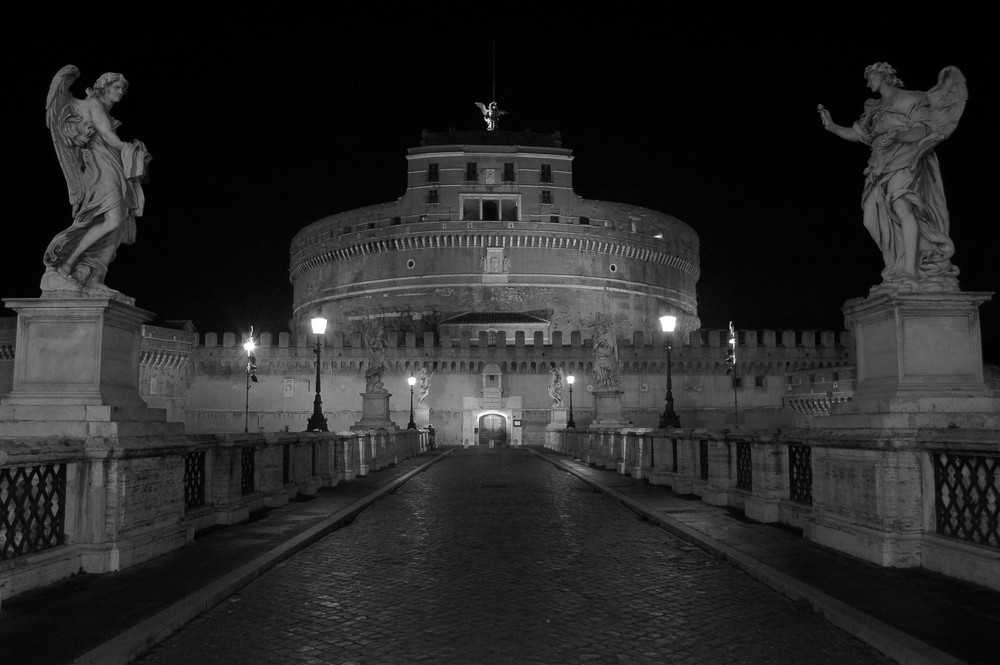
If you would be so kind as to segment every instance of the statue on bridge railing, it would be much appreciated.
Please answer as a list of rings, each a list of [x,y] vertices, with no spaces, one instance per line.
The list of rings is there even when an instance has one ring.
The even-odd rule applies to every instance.
[[[386,369],[386,348],[384,338],[384,325],[380,319],[361,321],[362,339],[369,356],[369,363],[365,373],[367,393],[382,393],[387,392],[382,381],[382,377]]]
[[[55,75],[50,86],[46,106],[46,121],[67,185],[74,219],[72,225],[55,236],[44,253],[43,262],[46,267],[40,286],[43,293],[53,292],[106,296],[132,301],[120,293],[107,287],[103,280],[120,244],[133,244],[136,233],[135,219],[143,214],[144,198],[141,183],[146,180],[146,172],[150,156],[141,141],[124,142],[115,133],[120,123],[109,114],[113,106],[122,100],[128,89],[128,81],[120,73],[104,73],[87,92],[85,99],[76,99],[69,90],[80,74],[79,68],[68,64]]]
[[[563,406],[562,389],[562,370],[553,364],[550,367],[550,381],[548,387],[549,396],[552,400],[552,408],[560,408]]]
[[[958,291],[958,268],[950,263],[955,248],[949,236],[949,217],[937,158],[933,149],[954,131],[963,112],[968,95],[963,74],[956,67],[946,67],[940,72],[937,85],[927,92],[905,90],[889,63],[875,63],[865,70],[868,87],[880,97],[866,102],[860,119],[849,127],[836,125],[823,105],[817,106],[824,128],[845,140],[864,143],[872,148],[862,198],[864,224],[882,252],[885,266],[882,272],[883,282],[872,291],[907,292]]]
[[[593,350],[595,376],[596,380],[595,390],[603,392],[620,390],[618,346],[615,327],[613,321],[599,314],[595,320],[594,352]]]
[[[427,406],[426,401],[429,395],[430,389],[430,376],[427,372],[426,368],[421,368],[418,379],[419,385],[419,389],[417,403],[421,406]]]

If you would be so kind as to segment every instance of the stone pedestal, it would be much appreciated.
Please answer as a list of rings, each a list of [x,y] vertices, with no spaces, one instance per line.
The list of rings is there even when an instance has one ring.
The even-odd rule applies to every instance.
[[[419,404],[414,407],[413,414],[414,423],[418,429],[425,428],[430,424],[430,420],[429,416],[430,410],[429,406]]]
[[[979,413],[995,413],[998,405],[984,383],[978,307],[991,299],[992,293],[955,292],[934,294],[884,294],[847,301],[844,307],[845,321],[855,338],[857,361],[857,380],[852,402],[831,407],[830,415],[897,414],[896,420],[883,422],[883,426],[934,426],[933,422],[913,421],[914,414]]]
[[[627,421],[622,415],[622,398],[625,392],[619,391],[596,391],[592,393],[595,400],[595,417],[590,426],[591,429],[618,429],[627,425]]]
[[[5,299],[7,306],[19,313],[12,393],[3,401],[3,405],[54,405],[132,407],[146,407],[138,392],[140,333],[141,324],[153,318],[150,312],[106,298],[38,298],[34,299]]]
[[[353,430],[382,429],[397,429],[397,425],[390,420],[389,400],[392,395],[386,391],[377,393],[359,393],[363,400],[362,407],[362,419],[350,427]]]
[[[550,415],[550,423],[545,427],[548,429],[566,429],[568,420],[568,411],[566,408],[558,407],[552,407]]]
[[[138,391],[141,325],[152,318],[151,313],[120,301],[104,297],[48,297],[27,299],[4,299],[7,306],[18,313],[16,350],[11,393],[0,403],[0,436],[143,436],[184,433],[182,423],[166,423],[166,411],[148,408]]]
[[[855,400],[903,400],[931,395],[964,398],[985,396],[987,392],[983,378],[981,340],[978,307],[991,298],[991,293],[956,293],[941,294],[886,294],[847,301],[844,306],[845,322],[854,333],[857,353],[857,380],[855,391]]]

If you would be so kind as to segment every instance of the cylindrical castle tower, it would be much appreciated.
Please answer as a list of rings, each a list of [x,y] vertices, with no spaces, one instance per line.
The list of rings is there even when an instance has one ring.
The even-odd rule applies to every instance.
[[[407,191],[396,201],[332,215],[307,226],[296,235],[291,244],[290,278],[294,286],[293,310],[296,330],[307,331],[309,317],[324,315],[334,330],[354,332],[357,320],[381,318],[386,328],[409,332],[439,331],[475,317],[482,326],[513,330],[541,330],[547,340],[551,332],[587,329],[599,315],[611,318],[619,335],[658,329],[658,316],[676,314],[680,334],[699,328],[695,287],[699,274],[699,238],[691,227],[672,216],[634,205],[582,199],[572,189],[572,151],[562,147],[559,133],[455,131],[424,134],[420,147],[409,149]]]

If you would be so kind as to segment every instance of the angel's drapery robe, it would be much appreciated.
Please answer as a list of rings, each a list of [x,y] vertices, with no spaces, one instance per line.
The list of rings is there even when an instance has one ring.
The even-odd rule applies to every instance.
[[[84,251],[77,264],[91,268],[87,275],[95,275],[102,279],[120,244],[133,244],[136,235],[135,218],[143,214],[144,198],[140,181],[144,176],[145,162],[147,158],[145,147],[137,141],[128,144],[120,151],[108,144],[92,123],[83,120],[71,105],[67,105],[60,125],[64,136],[73,143],[80,146],[80,155],[84,166],[81,183],[83,192],[75,211],[73,224],[55,236],[46,249],[43,260],[46,266],[58,268],[67,261],[90,227],[103,221],[106,212],[121,207],[125,216],[118,229],[106,234]],[[113,121],[116,129],[119,121]]]
[[[949,262],[955,248],[949,236],[949,217],[937,158],[933,151],[934,146],[945,137],[940,131],[927,94],[919,91],[903,91],[890,105],[884,105],[878,100],[869,100],[859,121],[852,128],[872,150],[865,173],[866,179],[862,200],[865,226],[881,250],[885,266],[882,272],[883,281],[887,283],[932,279],[954,282],[959,270]],[[916,258],[907,257],[902,238],[901,222],[891,206],[899,198],[908,203],[917,221],[919,236]],[[909,143],[892,141],[883,147],[880,140],[886,132],[897,131],[901,133],[917,125],[925,127],[926,136],[923,140]],[[915,265],[916,275],[906,268],[911,260]]]

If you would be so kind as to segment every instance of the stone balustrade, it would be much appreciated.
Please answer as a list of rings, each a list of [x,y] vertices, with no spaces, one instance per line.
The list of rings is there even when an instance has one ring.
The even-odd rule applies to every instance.
[[[120,570],[181,546],[205,528],[241,522],[258,510],[281,505],[298,495],[312,496],[317,490],[359,477],[430,449],[429,433],[419,430],[327,432],[152,437],[115,440],[4,441],[0,455],[0,588],[6,597],[50,583],[80,571],[96,573]]]
[[[707,503],[738,510],[757,522],[784,524],[802,531],[805,538],[884,566],[899,567],[918,566],[1000,590],[1000,511],[996,499],[1000,481],[1000,455],[996,448],[996,430],[936,429],[897,432],[792,430],[661,429],[625,428],[618,430],[549,429],[544,447],[596,466],[671,487],[678,494],[697,496]]]

